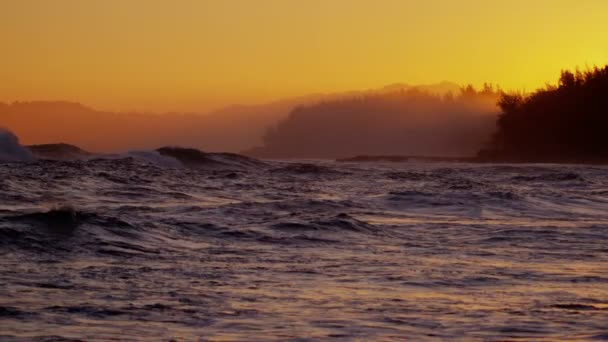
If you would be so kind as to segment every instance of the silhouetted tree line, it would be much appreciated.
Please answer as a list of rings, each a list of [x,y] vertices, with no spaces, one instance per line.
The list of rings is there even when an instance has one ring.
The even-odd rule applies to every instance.
[[[346,157],[358,154],[440,155],[451,156],[473,156],[490,138],[495,126],[498,109],[495,105],[501,91],[487,84],[480,91],[471,86],[463,87],[458,93],[436,94],[415,88],[402,89],[322,102],[314,105],[296,107],[288,117],[269,129],[264,137],[264,145],[246,152],[254,156],[278,158],[288,157],[311,158],[333,158]]]
[[[596,67],[585,71],[562,71],[558,85],[546,87],[526,96],[518,93],[502,94],[498,104],[502,112],[497,121],[497,130],[488,149],[480,150],[478,155],[481,160],[494,161],[566,162],[588,162],[608,160],[608,66],[601,68]]]

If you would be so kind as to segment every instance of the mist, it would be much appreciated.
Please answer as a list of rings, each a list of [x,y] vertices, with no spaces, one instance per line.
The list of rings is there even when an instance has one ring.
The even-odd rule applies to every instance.
[[[92,152],[120,152],[130,150],[147,150],[165,146],[193,147],[210,152],[242,152],[260,157],[277,158],[295,158],[300,157],[329,158],[350,156],[354,154],[474,155],[488,138],[495,125],[495,117],[497,93],[490,88],[477,92],[472,87],[460,89],[456,84],[445,82],[436,85],[418,86],[395,84],[379,89],[330,94],[316,94],[256,105],[237,105],[207,114],[185,113],[154,114],[146,113],[120,113],[99,111],[78,103],[59,101],[14,102],[10,104],[0,104],[0,123],[18,135],[24,145],[55,143],[68,143]]]
[[[8,128],[20,137],[23,144],[69,143],[94,152],[119,152],[137,149],[152,149],[166,145],[190,146],[210,151],[240,151],[260,143],[264,131],[267,127],[288,114],[294,103],[287,100],[258,106],[233,106],[216,112],[205,114],[189,114],[181,113],[161,114],[139,113],[120,113],[99,111],[78,103],[59,101],[52,102],[48,101],[16,102],[9,104],[0,104],[0,124]]]
[[[498,111],[496,104],[500,91],[487,84],[482,90],[478,91],[470,86],[461,89],[456,93],[434,93],[425,88],[412,88],[392,90],[346,99],[327,101],[315,105],[299,107],[293,110],[287,118],[267,130],[263,145],[246,152],[256,157],[275,158],[337,158],[358,155],[394,155],[463,157],[476,155],[477,151],[490,139],[495,128]]]

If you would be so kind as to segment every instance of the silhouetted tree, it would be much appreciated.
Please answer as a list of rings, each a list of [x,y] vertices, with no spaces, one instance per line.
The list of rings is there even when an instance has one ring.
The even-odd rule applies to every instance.
[[[527,96],[519,94],[503,94],[497,104],[502,111],[497,122],[497,131],[489,148],[480,152],[479,156],[488,159],[511,161],[589,162],[608,160],[608,77],[608,66],[601,68],[596,67],[582,72],[578,70],[574,72],[562,71],[557,86],[548,86],[544,89],[540,89]]]

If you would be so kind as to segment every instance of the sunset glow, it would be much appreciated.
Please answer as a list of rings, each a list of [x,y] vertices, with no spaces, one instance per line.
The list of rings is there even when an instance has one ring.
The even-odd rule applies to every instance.
[[[583,341],[608,340],[608,133],[608,0],[0,0],[0,284],[0,340],[69,341]]]
[[[556,79],[560,69],[605,64],[608,60],[608,2],[601,0],[572,1],[564,0],[491,2],[479,0],[452,1],[358,0],[260,0],[174,1],[152,0],[65,0],[47,1],[25,0],[5,1],[0,4],[0,41],[2,45],[0,69],[0,101],[31,100],[68,100],[81,102],[99,109],[121,111],[133,110],[161,112],[174,111],[202,112],[236,103],[257,103],[292,96],[374,88],[397,82],[425,85],[446,80],[463,84],[499,83],[505,89],[532,90]]]

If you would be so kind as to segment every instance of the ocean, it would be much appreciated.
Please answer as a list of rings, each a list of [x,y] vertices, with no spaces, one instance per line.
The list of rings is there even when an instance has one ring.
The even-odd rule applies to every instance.
[[[281,341],[464,340],[471,341],[608,340],[608,167],[584,165],[513,165],[446,163],[343,163],[317,160],[261,161],[225,154],[206,164],[143,152],[111,157],[94,157],[78,160],[36,160],[0,164],[0,340],[9,341],[173,340],[178,341]]]

